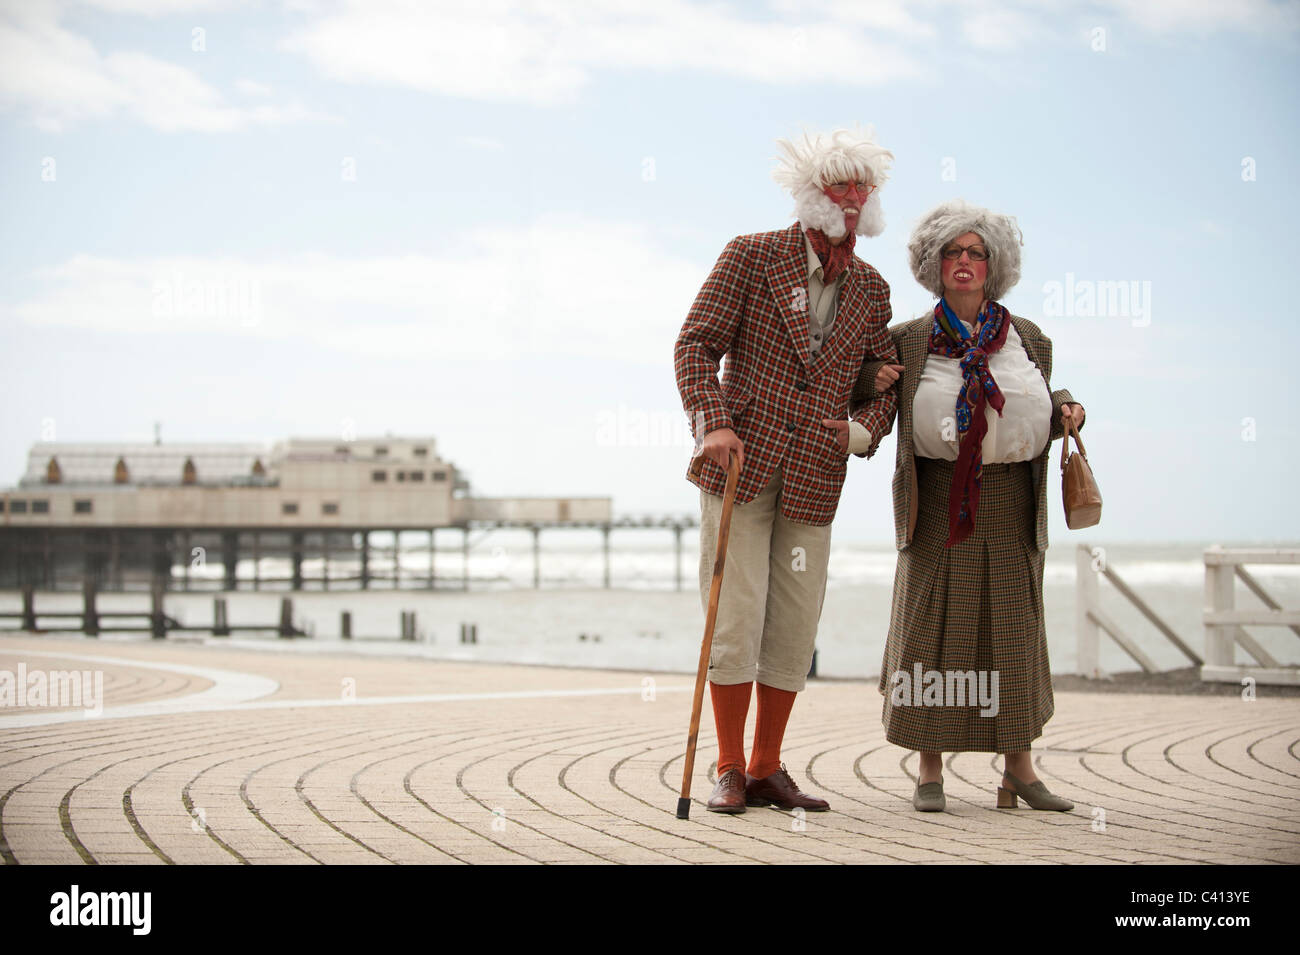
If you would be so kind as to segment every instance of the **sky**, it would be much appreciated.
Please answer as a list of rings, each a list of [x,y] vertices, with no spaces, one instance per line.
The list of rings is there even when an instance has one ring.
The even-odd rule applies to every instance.
[[[16,485],[36,441],[152,441],[157,422],[164,442],[273,441],[291,437],[430,435],[481,496],[611,496],[615,515],[698,514],[698,493],[684,476],[693,445],[672,370],[672,346],[701,283],[731,236],[788,227],[793,203],[771,178],[778,137],[868,123],[895,160],[881,193],[887,229],[856,248],[887,280],[896,322],[927,313],[935,304],[907,267],[906,240],[923,212],[953,196],[1017,217],[1024,235],[1022,280],[1001,301],[1054,340],[1053,388],[1068,388],[1088,412],[1083,438],[1104,499],[1102,524],[1083,533],[1065,529],[1054,453],[1049,492],[1052,541],[1296,541],[1300,518],[1286,489],[1300,459],[1290,307],[1300,203],[1300,4],[1252,0],[1118,0],[698,3],[676,0],[439,3],[198,0],[0,1],[0,486]],[[892,544],[893,435],[872,459],[851,458],[833,536],[840,542]]]

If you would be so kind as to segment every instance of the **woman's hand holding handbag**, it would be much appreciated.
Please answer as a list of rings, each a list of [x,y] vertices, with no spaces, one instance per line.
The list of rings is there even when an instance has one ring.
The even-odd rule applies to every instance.
[[[1066,431],[1063,437],[1061,466],[1062,472],[1062,493],[1067,525],[1070,529],[1079,529],[1099,524],[1102,502],[1100,492],[1087,459],[1084,447],[1071,417],[1066,415]],[[1071,435],[1078,447],[1078,452],[1073,454],[1068,453]]]

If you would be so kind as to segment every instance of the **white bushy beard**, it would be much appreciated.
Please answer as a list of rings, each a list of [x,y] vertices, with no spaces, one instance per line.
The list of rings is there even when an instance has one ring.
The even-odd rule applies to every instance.
[[[805,230],[821,230],[829,239],[842,238],[847,232],[842,209],[821,190],[809,184],[795,194],[796,205],[794,213]],[[885,225],[882,206],[879,197],[879,190],[875,190],[860,211],[855,233],[874,238],[882,233]]]

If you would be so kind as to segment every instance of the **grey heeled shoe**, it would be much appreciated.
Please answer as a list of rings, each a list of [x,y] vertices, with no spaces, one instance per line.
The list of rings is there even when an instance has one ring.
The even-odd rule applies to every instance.
[[[914,792],[913,805],[915,810],[923,812],[941,812],[945,810],[946,804],[942,780],[936,782],[918,783]]]
[[[1017,799],[1023,799],[1029,807],[1036,810],[1069,811],[1074,808],[1074,803],[1050,793],[1040,779],[1028,784],[1021,781],[1009,772],[1004,771],[1004,776],[1013,783],[1015,789],[1009,790],[999,785],[997,793],[997,808],[1018,808]]]

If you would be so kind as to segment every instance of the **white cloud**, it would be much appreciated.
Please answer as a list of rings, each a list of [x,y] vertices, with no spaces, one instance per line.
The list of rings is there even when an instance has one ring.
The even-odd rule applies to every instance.
[[[1038,31],[1035,19],[1021,11],[1011,8],[986,7],[972,10],[963,17],[962,32],[967,42],[978,49],[999,51],[1020,48],[1033,41]]]
[[[412,5],[398,0],[343,0],[283,40],[282,48],[303,55],[329,77],[344,82],[408,88],[444,96],[550,105],[572,102],[604,74],[630,71],[721,74],[772,85],[831,83],[861,87],[926,76],[940,27],[951,23],[961,42],[946,53],[1017,50],[1060,34],[1060,23],[1106,10],[1149,31],[1200,29],[1296,29],[1298,7],[1283,8],[1266,0],[1247,0],[1234,6],[1202,0],[1103,0],[1103,6],[1078,0],[973,4],[965,0],[851,2],[847,0],[775,0],[759,7],[673,0],[633,0],[596,6],[579,0],[492,0],[456,7]]]
[[[936,36],[935,26],[915,16],[919,5],[913,0],[875,0],[869,3],[863,3],[859,0],[826,0],[820,3],[802,3],[797,0],[791,0],[787,3],[773,4],[778,9],[789,9],[797,15],[802,15],[811,10],[833,23],[854,24],[912,38],[928,40]]]
[[[595,81],[597,70],[720,73],[768,83],[838,82],[861,86],[921,75],[923,62],[882,41],[873,31],[887,28],[917,34],[926,30],[895,6],[880,17],[842,18],[842,6],[809,5],[801,17],[754,19],[742,17],[734,7],[669,0],[638,0],[598,7],[575,0],[495,0],[448,9],[373,0],[351,0],[288,37],[282,47],[307,57],[325,74],[340,81],[412,88],[432,93],[485,100],[552,104],[570,101]]]
[[[476,149],[497,152],[504,151],[505,147],[504,143],[497,138],[466,135],[461,135],[456,137],[456,141],[465,146]]]
[[[184,13],[223,10],[249,6],[251,0],[80,0],[81,3],[116,15],[141,15],[153,17]]]
[[[29,6],[8,6],[0,15],[0,61],[6,65],[0,73],[0,110],[22,105],[33,105],[36,121],[44,130],[58,129],[64,120],[103,116],[124,105],[125,96],[106,75],[104,64],[89,41],[60,28],[57,23],[57,10],[51,5],[33,4]]]
[[[5,321],[154,336],[201,333],[310,342],[350,353],[393,357],[530,358],[559,354],[661,365],[670,359],[672,344],[703,277],[698,265],[663,250],[641,226],[556,216],[523,228],[483,227],[461,236],[452,246],[466,251],[454,258],[413,255],[356,260],[307,252],[279,262],[175,256],[131,261],[79,255],[36,274],[48,291],[2,310]],[[589,262],[593,237],[619,252],[616,266],[574,272],[574,262]]]
[[[1254,0],[1221,3],[1214,0],[1064,0],[971,4],[966,0],[775,0],[756,6],[679,0],[633,0],[595,5],[581,0],[481,0],[475,4],[411,3],[407,0],[282,0],[297,27],[280,40],[280,48],[303,56],[323,74],[340,82],[402,88],[473,100],[551,105],[573,102],[606,75],[632,72],[724,75],[768,85],[835,84],[862,88],[926,77],[939,42],[949,57],[1013,50],[1061,35],[1061,23],[1111,17],[1157,34],[1226,30],[1291,35],[1300,30],[1300,5]],[[293,102],[249,108],[231,103],[195,69],[139,51],[121,50],[102,55],[91,40],[66,29],[58,22],[65,7],[51,0],[29,0],[0,9],[0,109],[28,108],[36,125],[53,132],[81,120],[125,115],[158,129],[214,132],[328,119]],[[245,0],[82,0],[86,4],[120,17],[263,11],[262,5]],[[243,78],[233,88],[245,96],[269,97],[269,87]]]
[[[241,78],[235,82],[236,89],[245,94],[252,96],[265,97],[271,95],[271,87],[247,78]]]
[[[1062,23],[1093,26],[1130,24],[1146,32],[1174,37],[1181,34],[1226,31],[1285,34],[1300,30],[1300,5],[1262,0],[1238,0],[1229,4],[1218,0],[1098,0],[1094,3],[1077,0],[1028,0],[972,5],[962,0],[939,0],[931,8],[935,19],[948,18],[960,23],[962,36],[976,50],[1006,51],[1046,42],[1060,34]]]
[[[195,70],[141,52],[120,51],[102,55],[89,40],[60,25],[61,8],[52,3],[11,4],[0,11],[0,84],[0,110],[25,109],[39,128],[56,133],[79,121],[125,115],[154,128],[166,131],[226,132],[257,125],[273,125],[329,119],[294,102],[246,108],[228,104],[221,92],[203,80]]]
[[[1103,0],[1104,4],[1120,15],[1152,32],[1174,33],[1181,32],[1210,32],[1218,30],[1234,30],[1264,34],[1273,33],[1295,33],[1300,27],[1300,6],[1292,2],[1275,2],[1271,0],[1163,0]]]

